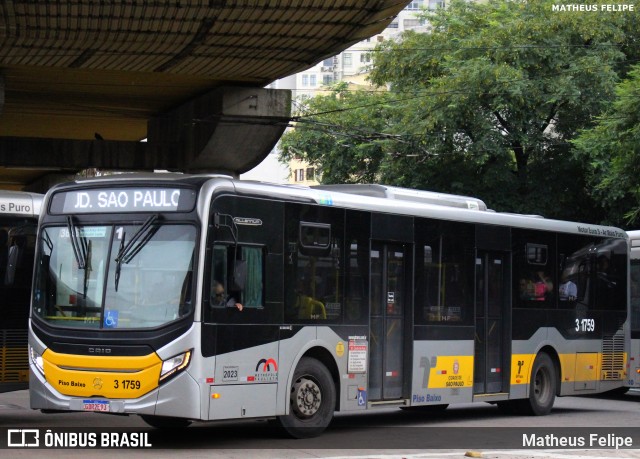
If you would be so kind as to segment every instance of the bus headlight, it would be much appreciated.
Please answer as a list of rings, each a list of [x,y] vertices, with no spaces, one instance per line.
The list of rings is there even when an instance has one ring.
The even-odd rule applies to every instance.
[[[161,372],[159,379],[161,383],[166,381],[180,372],[185,369],[189,365],[191,357],[192,349],[181,354],[175,356],[163,361]]]
[[[42,357],[33,347],[29,346],[29,350],[30,358],[32,363],[40,372],[44,377],[43,359]]]

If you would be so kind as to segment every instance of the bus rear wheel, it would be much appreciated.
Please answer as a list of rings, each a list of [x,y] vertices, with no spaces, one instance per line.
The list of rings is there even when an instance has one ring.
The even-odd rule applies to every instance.
[[[535,358],[532,370],[528,399],[521,400],[518,412],[525,414],[540,416],[549,414],[555,401],[557,380],[555,366],[550,356],[545,353],[541,353]]]
[[[308,357],[303,357],[296,368],[290,390],[290,409],[288,415],[278,417],[279,424],[289,436],[296,438],[310,438],[320,435],[330,423],[333,417],[336,398],[336,390],[329,370],[317,359]]]
[[[146,415],[141,415],[142,420],[152,427],[160,429],[180,429],[188,427],[191,423],[190,419],[171,417],[158,416]]]

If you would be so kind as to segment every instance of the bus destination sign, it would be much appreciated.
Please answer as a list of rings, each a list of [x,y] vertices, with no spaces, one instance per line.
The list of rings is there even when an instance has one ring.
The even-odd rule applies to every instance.
[[[19,215],[34,215],[34,204],[32,198],[26,196],[24,197],[11,195],[9,196],[0,198],[0,213],[12,214]]]
[[[100,189],[89,189],[75,190],[57,193],[53,196],[50,211],[53,214],[104,213],[137,212],[188,212],[193,209],[196,197],[195,191],[181,188],[163,188],[153,187],[137,188]]]

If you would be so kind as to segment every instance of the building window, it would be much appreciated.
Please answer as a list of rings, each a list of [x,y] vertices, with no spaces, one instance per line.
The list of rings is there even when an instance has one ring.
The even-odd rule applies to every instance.
[[[396,20],[395,20],[389,24],[387,28],[392,29],[398,29],[399,25],[398,21]]]
[[[406,8],[408,10],[418,10],[422,7],[423,3],[423,0],[414,0],[409,3]]]
[[[421,25],[421,21],[417,19],[404,19],[403,22],[404,29],[409,29],[417,27]]]
[[[313,75],[310,75],[310,81],[309,85],[312,87],[316,86],[317,84],[317,76],[315,74],[311,74]]]
[[[329,58],[322,61],[322,67],[332,67],[333,65],[333,58]]]
[[[297,182],[301,182],[305,180],[305,170],[303,169],[296,169],[294,172],[294,180]]]
[[[429,0],[428,7],[429,10],[432,11],[438,8],[444,8],[445,4],[445,0]]]
[[[352,66],[352,54],[350,53],[344,53],[343,56],[343,64],[345,67],[349,67]]]
[[[306,174],[307,180],[314,180],[315,175],[315,171],[314,168],[307,168],[306,170]]]
[[[369,63],[371,60],[371,54],[369,53],[362,53],[360,56],[360,62],[363,63]]]
[[[303,75],[302,76],[302,86],[308,86],[309,84],[309,76],[305,74]]]
[[[333,83],[333,76],[331,75],[323,75],[323,85],[329,85]]]

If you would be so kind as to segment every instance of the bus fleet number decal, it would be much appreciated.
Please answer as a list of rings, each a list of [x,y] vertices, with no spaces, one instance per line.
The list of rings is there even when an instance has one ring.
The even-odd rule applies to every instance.
[[[594,332],[595,330],[595,319],[575,319],[575,331],[578,332]]]
[[[138,380],[122,379],[124,380],[114,380],[114,388],[116,389],[133,390],[140,389],[141,387],[141,382]]]

